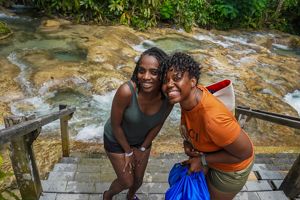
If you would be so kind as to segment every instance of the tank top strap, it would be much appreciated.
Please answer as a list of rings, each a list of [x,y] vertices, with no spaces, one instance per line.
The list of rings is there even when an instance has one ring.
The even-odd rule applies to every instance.
[[[134,93],[135,95],[135,90],[133,85],[131,81],[128,81],[127,84],[129,87],[133,95]]]

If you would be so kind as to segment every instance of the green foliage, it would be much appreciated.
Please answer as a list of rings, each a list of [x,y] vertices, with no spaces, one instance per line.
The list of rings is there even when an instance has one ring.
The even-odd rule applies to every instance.
[[[300,34],[300,0],[245,0],[235,1],[237,0],[26,0],[27,3],[31,1],[32,4],[45,11],[49,14],[62,15],[80,22],[102,22],[119,23],[135,27],[138,29],[143,30],[156,25],[160,21],[172,23],[189,31],[195,25],[206,28],[230,29],[231,28],[256,28],[268,27]],[[8,2],[15,3],[15,0],[8,1],[0,0],[0,5]]]
[[[166,20],[168,20],[173,19],[173,18],[175,14],[175,10],[174,6],[176,6],[172,3],[173,2],[169,0],[165,0],[162,4],[160,8],[160,15],[161,19]]]
[[[6,24],[6,23],[0,21],[0,36],[3,35],[9,34],[11,31]]]
[[[6,173],[1,170],[0,171],[0,181],[4,179],[7,175]],[[0,167],[1,167],[3,163],[3,159],[1,155],[0,156]]]
[[[79,22],[89,22],[87,21],[102,22],[103,20],[103,9],[106,4],[103,4],[108,1],[106,1],[100,2],[102,1],[90,0],[46,0],[48,1],[42,0],[33,0],[34,5],[35,5],[39,8],[45,10],[47,13],[52,14],[61,14],[61,15],[73,17],[75,19]]]

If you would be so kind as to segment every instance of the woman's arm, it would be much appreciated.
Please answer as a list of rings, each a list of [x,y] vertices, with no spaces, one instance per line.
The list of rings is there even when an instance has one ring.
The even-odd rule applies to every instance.
[[[122,128],[121,125],[123,117],[123,113],[130,103],[131,99],[131,94],[132,96],[129,86],[125,83],[119,87],[115,95],[112,103],[111,116],[111,120],[112,130],[115,137],[118,143],[122,146],[123,150],[127,153],[129,153],[132,151]]]
[[[253,152],[253,150],[251,142],[249,138],[243,130],[241,129],[240,133],[236,140],[235,140],[230,144],[224,147],[224,150],[206,154],[206,160],[208,164],[217,162],[220,163],[229,163],[227,164],[233,163],[237,163],[247,159],[252,156]]]
[[[226,163],[230,164],[242,162],[242,161],[247,159],[252,156],[253,152],[253,149],[252,144],[249,138],[243,130],[241,129],[239,136],[230,144],[224,147],[224,149],[216,152],[210,153],[205,154],[205,158],[208,165],[210,164],[208,163]],[[190,171],[197,171],[201,170],[202,166],[201,165],[201,160],[199,156],[198,156],[191,158],[190,161],[189,161],[191,165],[190,167]]]

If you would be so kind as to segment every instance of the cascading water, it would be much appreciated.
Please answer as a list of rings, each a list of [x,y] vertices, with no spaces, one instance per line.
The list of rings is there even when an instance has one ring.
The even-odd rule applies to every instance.
[[[258,102],[267,99],[261,109],[273,108],[268,100],[279,103],[286,102],[299,111],[299,90],[287,94],[287,88],[299,89],[300,85],[292,75],[300,73],[298,67],[287,68],[278,64],[277,56],[278,52],[253,42],[253,37],[260,39],[266,37],[271,39],[280,36],[268,33],[243,33],[223,34],[202,32],[191,34],[173,30],[171,34],[161,35],[154,37],[142,37],[141,42],[137,42],[136,35],[132,36],[127,31],[122,37],[116,36],[107,42],[108,38],[119,31],[108,31],[111,27],[99,27],[77,26],[62,28],[52,31],[41,31],[38,27],[41,23],[36,19],[15,16],[13,18],[0,13],[0,19],[11,25],[15,36],[0,42],[0,60],[7,60],[11,65],[19,67],[19,73],[14,77],[21,87],[25,97],[11,100],[9,105],[12,113],[18,115],[34,114],[38,116],[43,115],[58,109],[58,104],[66,104],[78,108],[70,122],[71,132],[74,139],[88,141],[101,141],[103,130],[103,126],[110,114],[111,104],[116,88],[123,82],[129,79],[134,66],[134,58],[145,50],[155,45],[170,53],[177,51],[183,51],[191,54],[203,65],[203,71],[199,83],[206,85],[227,78],[232,80],[236,89],[237,103],[246,105],[261,106]],[[176,105],[166,122],[160,134],[165,136],[170,140],[174,137],[178,137],[178,126],[180,119],[180,107]],[[58,121],[42,128],[46,135],[56,131],[59,126]],[[282,58],[290,64],[296,66],[300,62],[297,56],[291,55]],[[292,77],[290,84],[285,84],[286,77]],[[282,44],[273,43],[273,47],[280,48]],[[124,57],[131,61],[123,61]],[[264,141],[268,141],[267,137]]]

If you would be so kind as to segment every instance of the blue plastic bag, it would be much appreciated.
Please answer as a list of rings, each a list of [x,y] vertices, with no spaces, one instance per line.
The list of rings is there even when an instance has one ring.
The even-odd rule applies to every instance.
[[[170,171],[168,180],[170,187],[167,191],[165,197],[166,200],[209,200],[210,198],[209,192],[208,189],[203,171],[188,174],[188,170],[189,166],[187,165],[181,165],[180,163],[176,163]]]

